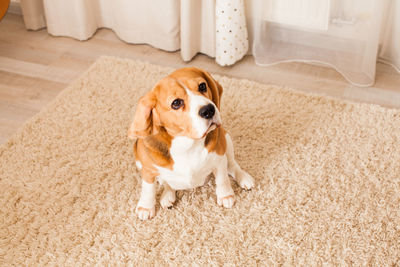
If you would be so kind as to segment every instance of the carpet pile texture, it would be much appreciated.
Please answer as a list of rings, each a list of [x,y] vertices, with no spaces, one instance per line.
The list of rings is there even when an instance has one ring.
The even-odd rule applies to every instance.
[[[212,178],[205,186],[189,191],[178,191],[176,205],[171,210],[162,210],[157,202],[155,219],[144,222],[135,217],[134,210],[140,191],[140,179],[135,167],[131,142],[126,136],[138,98],[173,69],[141,62],[102,56],[80,79],[74,82],[40,113],[27,123],[6,143],[0,147],[0,265],[55,266],[106,265],[158,266],[217,265],[235,266],[274,265],[295,265],[318,266],[324,265],[393,266],[400,264],[400,111],[367,104],[357,104],[322,96],[310,95],[290,89],[214,75],[224,88],[221,110],[224,127],[230,132],[234,142],[236,158],[240,165],[256,179],[256,188],[248,192],[241,189],[232,181],[236,195],[236,203],[232,209],[223,209],[216,204],[215,186]]]

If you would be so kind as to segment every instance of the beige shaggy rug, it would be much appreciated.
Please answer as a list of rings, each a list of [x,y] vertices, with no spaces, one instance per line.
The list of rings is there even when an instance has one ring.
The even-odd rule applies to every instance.
[[[137,100],[159,80],[173,69],[135,61],[102,57],[82,77],[60,94],[58,98],[30,121],[0,149],[0,265],[53,266],[107,265],[156,266],[218,265],[235,266],[274,265],[333,266],[392,266],[400,264],[400,111],[386,109],[375,105],[350,103],[321,96],[314,96],[288,89],[214,75],[224,88],[222,112],[225,127],[233,137],[237,161],[256,179],[257,187],[248,193],[234,184],[237,202],[232,209],[221,208],[216,203],[213,180],[203,187],[190,191],[179,191],[176,207],[164,211],[157,203],[155,219],[144,222],[135,218],[134,209],[140,193],[139,177],[134,165],[132,143],[126,136]]]

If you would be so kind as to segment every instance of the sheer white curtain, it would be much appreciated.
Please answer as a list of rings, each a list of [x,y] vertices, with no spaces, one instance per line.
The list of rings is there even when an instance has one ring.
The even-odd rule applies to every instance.
[[[398,67],[400,62],[400,9],[399,0],[251,0],[247,2],[248,18],[252,25],[253,42],[252,51],[257,64],[267,66],[281,62],[300,61],[326,64],[336,69],[351,83],[360,86],[369,86],[374,83],[376,63],[378,55],[384,60]]]
[[[381,47],[379,55],[380,60],[391,65],[400,73],[400,0],[391,0],[387,5],[384,15],[384,23],[382,24],[381,37],[381,42],[380,40]]]

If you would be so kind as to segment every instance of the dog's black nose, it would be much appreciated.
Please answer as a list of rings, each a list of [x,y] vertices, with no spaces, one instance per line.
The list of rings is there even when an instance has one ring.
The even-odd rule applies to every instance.
[[[213,117],[215,113],[215,109],[214,105],[210,104],[207,105],[202,107],[199,111],[199,116],[206,119],[209,119]]]

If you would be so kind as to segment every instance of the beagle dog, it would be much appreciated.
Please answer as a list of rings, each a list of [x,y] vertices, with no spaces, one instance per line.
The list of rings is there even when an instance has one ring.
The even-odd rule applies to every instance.
[[[246,172],[242,170],[235,160],[232,140],[227,132],[221,127],[220,102],[223,89],[220,84],[205,71],[197,68],[183,68],[175,71],[158,82],[155,87],[139,99],[134,118],[128,133],[129,138],[136,139],[133,149],[137,168],[141,173],[142,181],[141,195],[135,211],[138,217],[143,220],[151,219],[155,214],[156,180],[164,187],[161,197],[160,203],[163,208],[171,208],[176,199],[175,191],[195,188],[203,185],[209,174],[213,173],[215,178],[217,201],[218,205],[228,208],[232,207],[234,203],[234,194],[228,174],[232,176],[243,189],[251,189],[254,185],[254,179]]]

